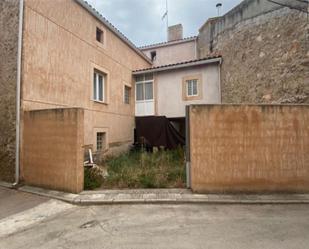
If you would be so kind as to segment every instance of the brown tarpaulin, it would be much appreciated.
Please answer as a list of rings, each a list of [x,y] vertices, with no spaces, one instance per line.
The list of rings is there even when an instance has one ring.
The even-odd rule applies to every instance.
[[[185,138],[179,133],[165,116],[148,116],[146,117],[136,117],[136,133],[137,141],[139,141],[143,138],[148,145],[155,147],[163,146],[168,149],[174,149],[181,145],[181,146],[185,145]]]

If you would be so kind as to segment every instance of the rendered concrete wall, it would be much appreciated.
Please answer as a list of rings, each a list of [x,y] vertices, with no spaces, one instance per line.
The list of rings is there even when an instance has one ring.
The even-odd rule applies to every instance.
[[[73,0],[25,0],[25,7],[23,59],[23,93],[22,106],[25,111],[30,110],[56,108],[80,107],[85,109],[85,126],[84,139],[85,145],[91,145],[95,150],[95,131],[105,130],[108,134],[108,145],[111,153],[125,150],[133,140],[134,112],[134,94],[131,90],[131,104],[124,104],[124,85],[132,85],[132,70],[149,67],[151,63],[148,62],[114,34],[98,20]],[[93,67],[108,73],[107,94],[107,103],[101,103],[93,101]],[[104,31],[104,45],[96,41],[96,30],[97,26]]]
[[[219,64],[217,63],[185,69],[164,72],[160,72],[155,75],[155,90],[156,114],[162,116],[166,116],[169,118],[181,117],[185,117],[185,109],[186,105],[195,104],[220,104],[220,87]],[[201,76],[202,88],[201,86],[202,93],[200,99],[192,100],[184,98],[183,79],[192,76]]]
[[[190,151],[192,182],[192,189],[197,192],[309,192],[309,105],[265,105],[257,106],[235,105],[206,105],[198,106],[190,106]]]
[[[168,41],[172,41],[179,40],[183,39],[183,28],[182,24],[176,24],[178,25],[169,26],[168,29]]]
[[[81,109],[52,109],[48,110],[28,111],[24,113],[24,123],[23,144],[24,149],[21,155],[23,164],[21,170],[21,176],[26,184],[52,189],[77,193],[83,191],[84,176],[83,159],[84,151],[83,147],[84,143],[84,111]]]
[[[15,131],[16,109],[16,88],[17,66],[18,29],[19,5],[19,0],[1,0],[0,3],[0,128],[1,132],[0,139],[0,181],[14,182],[15,164],[15,138],[16,140]]]
[[[170,45],[166,44],[165,46],[151,47],[142,48],[141,50],[150,58],[151,58],[151,53],[152,51],[156,51],[156,60],[153,61],[153,65],[156,66],[172,64],[188,61],[197,59],[196,58],[196,43],[194,39],[193,41],[191,41],[175,44],[174,45],[170,44]]]
[[[198,38],[198,52],[200,59],[210,53],[219,53],[223,56],[222,73],[222,99],[224,103],[309,103],[309,44],[307,14],[303,12],[307,10],[307,4],[301,1],[289,0],[279,0],[278,2],[289,5],[302,11],[297,10],[283,7],[265,0],[246,0],[222,17],[210,19],[201,27]]]

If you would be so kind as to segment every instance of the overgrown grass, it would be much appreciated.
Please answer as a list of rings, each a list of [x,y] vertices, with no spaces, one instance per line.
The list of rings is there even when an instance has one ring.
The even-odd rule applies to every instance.
[[[107,159],[104,163],[107,168],[108,176],[103,180],[101,188],[113,188],[180,188],[185,186],[185,175],[184,156],[184,152],[182,148],[176,150],[166,151],[158,151],[153,153],[143,152],[134,152],[134,151],[112,158]]]
[[[84,189],[87,190],[92,190],[100,187],[102,183],[103,178],[101,176],[97,175],[95,171],[91,170],[92,169],[85,168],[84,171]]]

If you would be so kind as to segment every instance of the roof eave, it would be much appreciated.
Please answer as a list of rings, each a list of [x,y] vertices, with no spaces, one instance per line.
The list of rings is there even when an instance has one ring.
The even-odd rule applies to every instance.
[[[134,76],[146,73],[150,73],[166,71],[172,70],[179,69],[183,68],[196,66],[209,64],[213,63],[217,63],[221,64],[222,62],[222,57],[218,57],[218,58],[207,59],[207,60],[193,62],[184,64],[172,65],[164,67],[165,66],[151,69],[140,70],[133,72],[133,74]]]
[[[88,3],[83,0],[75,0],[77,3],[85,9],[92,15],[100,21],[111,31],[119,38],[124,42],[131,48],[136,52],[144,59],[151,64],[153,64],[151,60],[139,49],[129,40],[122,34],[104,18],[97,12],[92,8],[91,7]]]

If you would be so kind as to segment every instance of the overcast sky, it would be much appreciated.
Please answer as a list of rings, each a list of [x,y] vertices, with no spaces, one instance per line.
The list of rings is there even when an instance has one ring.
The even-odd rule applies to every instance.
[[[165,0],[86,0],[116,27],[130,39],[135,45],[140,46],[161,42],[166,40],[166,20],[162,21],[162,17],[165,12]],[[220,2],[222,3],[221,14],[225,13],[242,1],[243,0],[168,0],[169,10],[169,25],[172,25],[182,23],[184,28],[184,36],[187,37],[197,35],[199,29],[208,18],[216,16],[217,14],[216,4]]]

